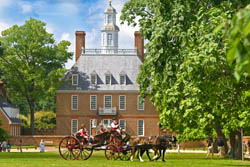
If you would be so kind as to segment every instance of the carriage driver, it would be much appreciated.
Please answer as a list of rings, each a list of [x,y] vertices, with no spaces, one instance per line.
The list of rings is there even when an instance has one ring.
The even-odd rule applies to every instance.
[[[114,132],[118,132],[120,134],[121,133],[119,124],[117,122],[115,118],[112,119],[111,127],[111,131]]]
[[[76,135],[78,139],[82,141],[83,138],[86,142],[87,141],[89,140],[89,139],[88,135],[87,130],[85,127],[85,124],[81,124],[81,127],[79,131],[75,133],[77,134],[74,135]]]

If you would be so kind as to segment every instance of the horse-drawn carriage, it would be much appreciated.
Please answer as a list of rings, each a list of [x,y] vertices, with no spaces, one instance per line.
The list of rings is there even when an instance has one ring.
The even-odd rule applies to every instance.
[[[94,150],[104,150],[104,153],[107,160],[116,160],[119,158],[122,160],[127,160],[131,159],[132,160],[134,156],[136,151],[138,150],[141,162],[142,160],[140,155],[146,152],[149,160],[155,160],[159,159],[161,155],[161,151],[163,150],[163,161],[164,159],[165,150],[172,147],[176,142],[176,138],[173,136],[164,136],[144,138],[136,138],[131,140],[131,136],[124,132],[120,134],[116,132],[106,132],[101,134],[94,136],[92,140],[86,140],[84,139],[80,140],[74,136],[68,136],[62,139],[59,145],[59,152],[62,158],[66,160],[86,160],[91,157]]]

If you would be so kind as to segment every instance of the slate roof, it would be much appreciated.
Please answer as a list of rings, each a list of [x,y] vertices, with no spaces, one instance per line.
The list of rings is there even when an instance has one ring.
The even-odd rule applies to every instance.
[[[118,91],[127,90],[140,91],[136,80],[140,70],[140,66],[142,63],[140,58],[136,54],[132,55],[124,55],[109,54],[105,55],[82,55],[75,64],[69,72],[65,76],[67,83],[61,86],[59,90],[87,90],[92,91],[90,90]],[[71,82],[72,74],[79,74],[78,86],[72,86]],[[105,85],[105,73],[111,73],[112,79],[112,85]],[[92,73],[97,73],[97,85],[90,85],[90,77]],[[126,75],[126,85],[120,85],[120,77],[121,73]]]
[[[14,118],[9,116],[8,114],[4,109],[4,107],[11,107],[16,108],[16,105],[11,104],[6,101],[4,97],[0,95],[0,111],[4,112],[3,113],[7,118],[7,119],[11,121],[11,123],[16,123],[21,124],[21,120],[18,118]]]

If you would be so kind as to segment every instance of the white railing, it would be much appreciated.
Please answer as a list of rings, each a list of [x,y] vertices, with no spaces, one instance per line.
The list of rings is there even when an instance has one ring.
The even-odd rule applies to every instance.
[[[117,115],[116,107],[110,108],[105,108],[99,107],[99,113],[98,111],[99,115]]]
[[[126,55],[137,55],[137,49],[86,49],[82,48],[82,56],[87,55],[85,54],[92,55],[96,55],[111,54]]]

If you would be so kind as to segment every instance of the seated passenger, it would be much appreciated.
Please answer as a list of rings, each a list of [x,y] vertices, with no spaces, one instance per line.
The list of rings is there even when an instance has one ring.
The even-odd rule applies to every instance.
[[[112,123],[111,124],[111,132],[118,132],[120,135],[120,127],[116,120],[117,119],[113,119]]]
[[[82,124],[80,129],[77,133],[76,131],[76,137],[81,141],[85,140],[83,141],[87,142],[89,138],[88,135],[86,127],[85,129],[85,124]]]
[[[103,125],[100,125],[100,131],[99,129],[98,134],[102,134],[108,131],[105,129]]]

